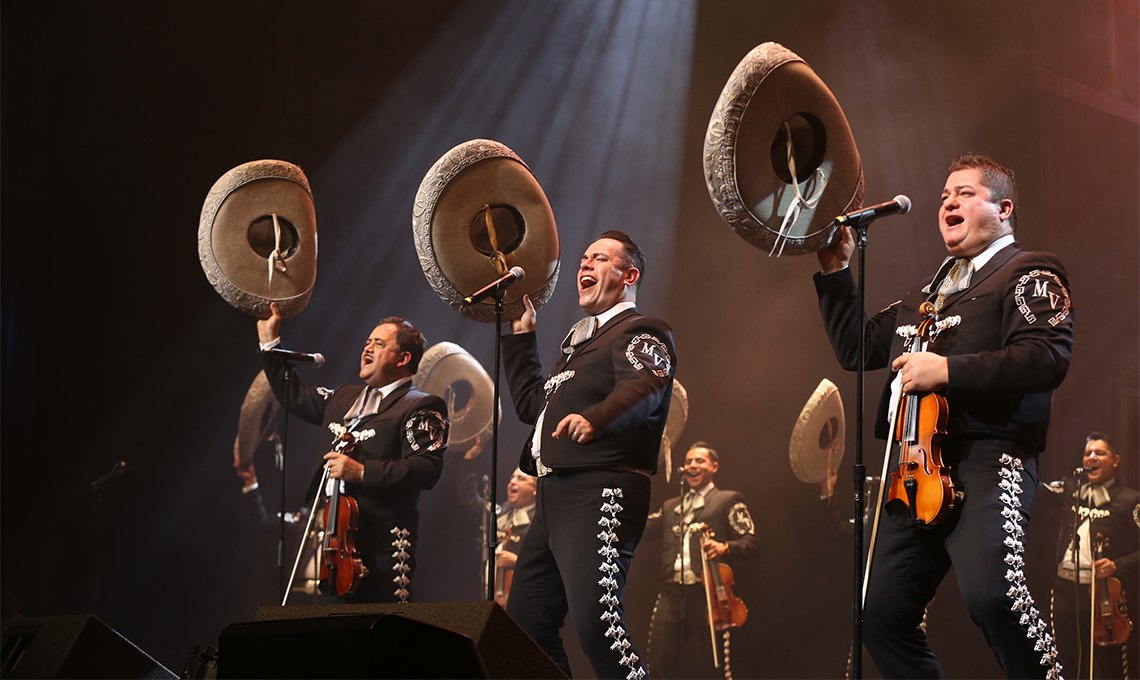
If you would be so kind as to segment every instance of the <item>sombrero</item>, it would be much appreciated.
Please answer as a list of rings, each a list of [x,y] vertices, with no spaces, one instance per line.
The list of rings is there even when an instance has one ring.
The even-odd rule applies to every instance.
[[[259,371],[251,383],[241,406],[237,434],[235,438],[235,448],[237,461],[241,464],[247,464],[253,459],[256,449],[275,432],[274,423],[279,405],[268,383],[264,371]]]
[[[755,47],[737,66],[721,92],[707,130],[703,155],[706,183],[713,202],[722,219],[743,239],[773,256],[817,252],[831,240],[833,218],[862,206],[863,176],[860,157],[850,128],[839,104],[825,84],[801,58],[778,43],[768,42]]]
[[[260,160],[243,164],[229,171],[217,180],[207,195],[201,214],[198,235],[199,258],[208,280],[222,297],[234,307],[260,318],[269,317],[269,303],[277,302],[285,318],[299,314],[308,304],[316,278],[317,248],[315,210],[307,178],[297,166],[281,160]]]
[[[672,447],[674,443],[679,441],[686,424],[689,407],[687,392],[679,380],[673,379],[672,397],[665,427],[660,446],[660,460],[665,470],[666,482],[671,481],[671,475],[673,471],[672,456]]]
[[[429,284],[446,303],[462,315],[478,321],[494,322],[494,301],[490,298],[469,306],[463,303],[464,298],[507,273],[511,267],[522,266],[526,278],[508,288],[504,296],[504,319],[515,320],[523,314],[522,295],[528,293],[536,309],[546,302],[554,290],[559,268],[559,244],[552,210],[542,189],[527,165],[510,149],[494,140],[476,139],[457,145],[441,157],[427,172],[416,195],[412,219],[413,235],[419,260]]]
[[[845,425],[843,405],[838,388],[829,380],[824,377],[803,408],[794,427],[789,444],[789,458],[793,472],[802,482],[817,483],[825,480],[830,466],[837,466],[844,453]]]
[[[449,342],[440,342],[428,348],[421,359],[414,383],[419,389],[443,398],[447,404],[450,423],[448,450],[455,453],[468,451],[481,437],[483,445],[488,443],[492,427],[493,384],[491,378],[479,362],[460,345]],[[469,457],[476,457],[482,450],[474,450]]]

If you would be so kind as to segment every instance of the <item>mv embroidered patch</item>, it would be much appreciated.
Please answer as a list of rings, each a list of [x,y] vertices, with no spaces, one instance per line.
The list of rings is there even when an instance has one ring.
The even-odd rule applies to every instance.
[[[754,534],[755,530],[754,523],[747,508],[746,504],[742,502],[738,502],[731,508],[728,516],[730,525],[739,535],[749,535]]]
[[[440,449],[446,444],[449,428],[449,422],[443,415],[436,411],[428,409],[419,409],[412,414],[405,423],[405,436],[412,450],[416,452],[425,451],[432,452]]]
[[[648,333],[642,333],[635,336],[627,346],[625,353],[626,358],[634,368],[640,371],[647,367],[659,378],[668,378],[671,374],[671,358],[667,346],[657,337]]]
[[[1018,279],[1014,292],[1014,302],[1028,323],[1035,324],[1039,317],[1043,317],[1050,326],[1056,326],[1067,318],[1071,306],[1069,294],[1056,273],[1048,270],[1033,270]]]

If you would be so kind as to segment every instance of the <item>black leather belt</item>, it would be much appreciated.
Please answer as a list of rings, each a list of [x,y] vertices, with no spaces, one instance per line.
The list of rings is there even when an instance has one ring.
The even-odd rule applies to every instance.
[[[584,472],[602,471],[611,472],[627,472],[634,473],[648,478],[652,477],[649,471],[629,466],[615,465],[609,466],[584,466],[564,468],[549,468],[549,474],[560,475],[566,475]]]
[[[1062,564],[1058,566],[1057,572],[1057,576],[1062,579],[1088,585],[1091,581],[1091,571],[1087,569],[1081,569],[1077,578],[1074,578],[1074,569],[1070,566]]]

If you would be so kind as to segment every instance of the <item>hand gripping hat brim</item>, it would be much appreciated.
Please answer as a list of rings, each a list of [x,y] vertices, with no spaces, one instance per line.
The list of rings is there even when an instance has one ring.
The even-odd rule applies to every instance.
[[[460,345],[449,342],[440,342],[427,349],[420,362],[415,378],[415,384],[419,389],[442,398],[447,402],[450,425],[448,447],[449,452],[467,452],[480,438],[483,444],[487,442],[493,425],[492,420],[493,386],[491,378],[479,362]],[[473,451],[471,457],[477,456],[480,451]]]
[[[260,318],[268,318],[270,302],[278,303],[283,317],[295,316],[307,306],[316,279],[317,247],[315,209],[307,177],[297,166],[281,160],[260,160],[243,164],[227,172],[213,185],[203,205],[198,234],[198,249],[201,264],[209,281],[223,298],[234,307]]]
[[[824,378],[807,401],[796,422],[789,444],[789,459],[794,474],[803,482],[818,483],[826,478],[830,466],[837,466],[844,453],[845,427],[843,405],[838,388],[829,380]]]
[[[780,44],[769,42],[754,48],[737,66],[723,89],[710,120],[705,141],[703,159],[707,188],[720,217],[743,239],[773,256],[812,253],[826,246],[834,230],[831,226],[834,218],[862,206],[863,176],[859,154],[850,127],[838,102],[818,75],[798,56]]]
[[[522,296],[528,293],[536,308],[544,304],[553,292],[559,270],[559,244],[553,213],[544,192],[527,165],[511,149],[493,140],[477,139],[460,144],[443,155],[427,172],[417,192],[412,217],[413,236],[420,263],[429,284],[448,305],[464,316],[481,322],[494,322],[494,299],[465,305],[463,299],[506,273],[513,266],[523,267],[525,278],[509,287],[504,294],[504,319],[517,320],[524,311]],[[495,252],[504,256],[496,266]]]

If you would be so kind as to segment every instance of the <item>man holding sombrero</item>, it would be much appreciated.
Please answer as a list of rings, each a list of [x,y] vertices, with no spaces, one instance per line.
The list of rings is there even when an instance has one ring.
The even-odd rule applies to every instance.
[[[579,305],[589,316],[575,325],[563,343],[563,353],[551,376],[543,375],[535,334],[536,314],[529,297],[524,298],[526,312],[512,323],[513,334],[503,337],[505,370],[516,411],[522,421],[536,426],[521,455],[520,469],[538,476],[537,509],[519,553],[507,611],[568,675],[569,667],[559,631],[568,612],[574,621],[580,641],[598,678],[638,678],[646,674],[641,656],[633,647],[623,621],[622,594],[631,559],[645,527],[650,502],[650,475],[656,471],[660,443],[669,410],[676,360],[672,330],[662,319],[642,316],[635,308],[636,294],[646,263],[638,245],[622,231],[608,231],[584,250],[577,273]]]
[[[943,672],[920,626],[925,608],[953,564],[966,607],[1009,677],[1059,677],[1055,643],[1025,582],[1023,542],[1037,485],[1037,456],[1044,448],[1053,392],[1064,379],[1071,357],[1073,330],[1067,276],[1061,263],[1053,254],[1024,251],[1015,241],[1017,194],[1012,170],[985,156],[967,154],[952,162],[942,196],[937,222],[949,256],[931,279],[922,280],[895,302],[863,323],[849,263],[855,247],[854,230],[844,226],[832,245],[816,252],[823,270],[814,279],[827,332],[843,368],[856,370],[859,333],[866,333],[866,369],[890,367],[892,376],[885,387],[876,426],[878,436],[888,436],[891,395],[944,394],[949,410],[941,454],[956,488],[966,495],[940,521],[918,526],[881,520],[872,561],[864,618],[866,646],[884,677],[940,677]],[[942,330],[923,351],[904,352],[906,326],[916,324],[916,309],[927,300],[935,304],[940,319],[957,315],[959,322]]]
[[[441,476],[449,429],[446,404],[440,397],[417,390],[412,381],[424,352],[424,337],[412,323],[398,317],[383,318],[365,340],[360,359],[359,377],[363,384],[343,385],[334,389],[311,387],[299,378],[285,359],[270,350],[280,345],[281,313],[276,303],[271,303],[269,317],[256,322],[265,373],[277,399],[303,420],[322,426],[333,442],[347,433],[356,443],[346,451],[330,450],[323,454],[323,463],[333,484],[343,483],[343,492],[358,502],[360,524],[354,540],[367,573],[360,579],[359,587],[344,598],[350,602],[404,602],[411,598],[419,522],[418,499],[421,491],[430,490]]]

